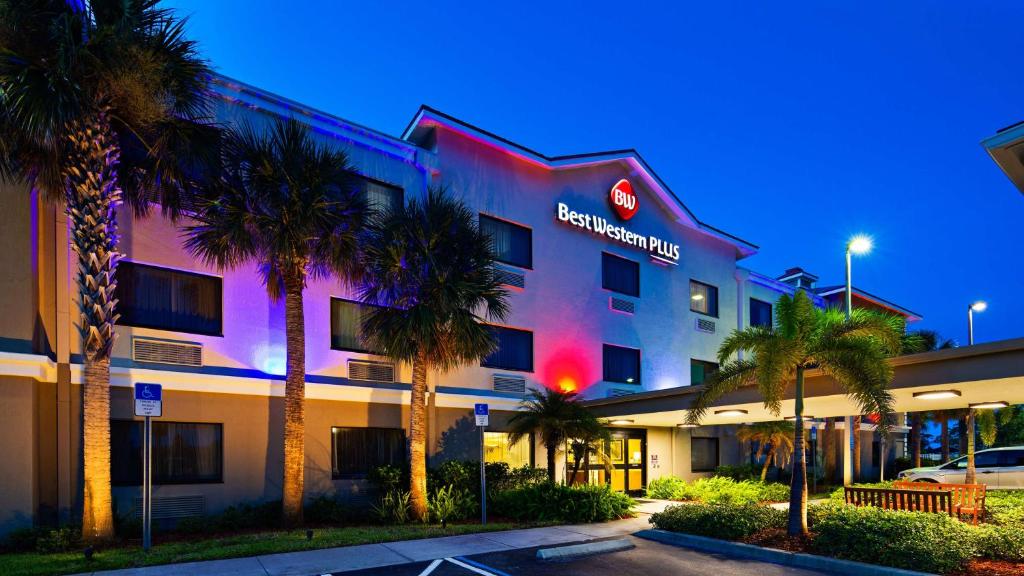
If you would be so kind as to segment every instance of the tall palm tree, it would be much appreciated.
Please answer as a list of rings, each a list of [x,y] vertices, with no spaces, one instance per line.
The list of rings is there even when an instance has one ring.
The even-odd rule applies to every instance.
[[[903,328],[903,319],[862,309],[853,311],[849,319],[838,309],[818,310],[803,290],[793,296],[783,295],[776,304],[777,315],[773,327],[756,326],[734,331],[725,339],[719,350],[720,368],[697,393],[687,417],[688,423],[698,424],[714,401],[728,393],[745,386],[756,386],[770,412],[778,416],[787,388],[794,386],[795,413],[794,436],[795,453],[790,498],[788,532],[792,535],[805,534],[807,530],[807,484],[803,420],[805,371],[815,368],[834,379],[857,403],[863,412],[881,414],[883,428],[892,417],[892,397],[887,389],[894,372],[885,357],[898,350]],[[751,352],[741,358],[734,357],[741,351]]]
[[[428,371],[435,370],[446,372],[469,363],[478,362],[495,350],[497,343],[492,331],[484,322],[503,322],[508,314],[507,290],[502,286],[490,237],[479,229],[475,213],[443,189],[431,188],[424,199],[413,198],[375,220],[365,243],[365,280],[358,288],[363,301],[377,305],[363,317],[362,334],[370,347],[397,361],[413,363],[412,392],[410,416],[410,502],[415,518],[427,518],[426,481],[426,400]]]
[[[596,459],[610,479],[612,461],[605,444],[611,441],[611,433],[603,422],[580,405],[575,417],[571,420],[573,427],[567,440],[567,451],[573,455],[573,471],[568,475],[570,485],[574,484],[581,467],[585,470],[586,483],[589,483],[589,474],[591,459]]]
[[[977,427],[982,443],[987,446],[995,442],[998,425],[1008,423],[1012,417],[1012,410],[977,409],[968,408],[964,418],[965,426],[962,430],[961,437],[966,437],[966,447],[967,463],[965,479],[965,483],[972,484],[976,482],[975,450],[975,428]]]
[[[740,426],[736,433],[738,440],[746,442],[757,442],[759,446],[756,459],[765,458],[760,476],[761,482],[765,482],[768,471],[773,462],[778,467],[784,466],[790,454],[794,452],[794,436],[792,426],[787,421],[772,421]]]
[[[62,205],[70,223],[70,246],[78,258],[79,324],[84,359],[83,412],[83,490],[82,537],[88,541],[105,539],[114,535],[110,483],[109,366],[117,319],[115,270],[120,255],[116,213],[122,201],[137,215],[145,215],[152,204],[158,204],[166,215],[177,216],[194,184],[195,168],[208,160],[218,131],[206,122],[209,106],[206,85],[210,70],[193,43],[183,36],[183,22],[152,0],[122,1],[118,0],[0,0],[0,180],[26,183],[44,197]]]
[[[273,300],[285,299],[287,365],[285,386],[283,509],[285,521],[292,525],[301,523],[304,479],[304,450],[305,346],[303,292],[309,278],[338,278],[345,282],[359,279],[362,267],[358,257],[359,238],[366,219],[366,205],[345,153],[315,140],[306,126],[294,120],[279,120],[267,131],[257,130],[248,124],[226,133],[222,147],[220,175],[197,200],[193,224],[185,227],[185,245],[195,256],[222,269],[256,263],[268,293]]]
[[[548,478],[552,483],[556,482],[556,457],[559,447],[577,431],[576,422],[582,409],[578,393],[545,388],[541,390],[534,390],[521,402],[521,408],[509,420],[509,442],[513,444],[527,437],[532,433],[538,434],[545,448]]]

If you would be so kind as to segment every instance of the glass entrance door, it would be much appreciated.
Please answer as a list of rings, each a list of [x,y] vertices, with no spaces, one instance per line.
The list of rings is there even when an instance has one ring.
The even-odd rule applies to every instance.
[[[638,493],[644,489],[646,482],[646,430],[618,429],[610,431],[612,438],[605,446],[603,462],[595,456],[591,457],[587,478],[590,483],[608,483],[613,490],[630,493]]]

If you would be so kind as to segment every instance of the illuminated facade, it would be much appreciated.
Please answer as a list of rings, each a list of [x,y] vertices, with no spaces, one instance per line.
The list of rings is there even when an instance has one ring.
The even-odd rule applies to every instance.
[[[446,186],[480,216],[480,225],[493,236],[511,294],[509,325],[495,327],[501,349],[477,366],[429,376],[430,458],[478,458],[480,449],[471,417],[473,403],[488,402],[494,416],[484,446],[489,459],[544,465],[542,445],[506,446],[501,431],[527,391],[544,386],[580,392],[585,398],[603,398],[693,385],[714,369],[718,346],[731,330],[772,320],[772,303],[782,294],[806,287],[821,306],[842,299],[842,290],[820,290],[803,270],[774,278],[737,265],[758,247],[701,222],[632,149],[550,158],[429,108],[421,108],[400,138],[382,134],[231,80],[216,79],[220,120],[264,122],[277,115],[298,117],[349,153],[374,203],[387,204],[423,194],[429,185]],[[170,221],[154,216],[141,220],[121,219],[123,262],[118,272],[121,320],[112,362],[112,452],[117,513],[132,514],[139,491],[138,446],[141,428],[132,415],[130,386],[140,381],[164,385],[164,416],[156,426],[156,500],[173,498],[187,513],[214,512],[239,502],[280,498],[283,376],[285,344],[283,304],[270,302],[254,267],[222,272],[196,261],[181,247],[179,230]],[[76,296],[63,215],[22,190],[9,189],[0,198],[5,217],[0,276],[0,449],[6,460],[0,482],[0,530],[74,515],[79,477],[81,351],[74,327]],[[307,390],[306,493],[365,497],[368,466],[404,462],[411,369],[365,350],[358,335],[360,304],[337,281],[313,281],[305,293]],[[612,475],[583,470],[575,473],[626,490],[640,490],[648,480],[667,473],[688,477],[746,458],[727,426],[705,427],[698,436],[676,427],[634,427],[625,422],[615,426]],[[915,320],[915,314],[863,292],[855,292],[858,304],[882,307]],[[564,478],[576,464],[559,456]]]

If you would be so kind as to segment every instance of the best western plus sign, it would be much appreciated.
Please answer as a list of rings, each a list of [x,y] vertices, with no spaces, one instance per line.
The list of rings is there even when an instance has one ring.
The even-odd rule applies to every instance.
[[[635,215],[638,209],[638,199],[633,190],[631,183],[625,179],[620,179],[612,188],[610,192],[610,200],[618,216],[623,220],[629,220]]]

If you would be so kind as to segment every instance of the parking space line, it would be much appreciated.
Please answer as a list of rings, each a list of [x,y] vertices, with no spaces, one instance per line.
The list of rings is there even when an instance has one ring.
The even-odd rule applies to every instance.
[[[418,575],[421,576],[427,576],[443,562],[443,559],[435,559]]]
[[[493,568],[471,560],[464,557],[448,557],[446,560],[461,567],[483,576],[511,576],[506,573]]]

